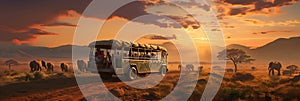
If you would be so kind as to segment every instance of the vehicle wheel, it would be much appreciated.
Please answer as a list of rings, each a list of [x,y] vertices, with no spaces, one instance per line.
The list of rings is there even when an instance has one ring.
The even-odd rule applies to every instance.
[[[133,80],[138,78],[138,72],[136,68],[135,67],[131,67],[128,72],[128,74],[127,72],[128,78],[129,80]]]
[[[167,72],[167,68],[164,66],[162,66],[160,70],[160,74],[163,76],[165,76],[166,72]]]
[[[103,80],[107,80],[112,78],[112,74],[110,73],[100,73],[100,76]]]

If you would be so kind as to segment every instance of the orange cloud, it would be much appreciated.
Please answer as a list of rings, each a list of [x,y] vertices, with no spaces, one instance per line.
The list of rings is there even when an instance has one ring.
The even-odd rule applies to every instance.
[[[245,15],[262,14],[276,14],[280,13],[279,8],[284,7],[282,6],[292,5],[299,1],[300,0],[215,0],[215,1],[217,4],[217,9],[218,15],[221,19],[222,18],[226,16],[238,16]]]
[[[141,21],[137,21],[135,22],[140,22],[146,24],[153,24],[161,27],[165,27],[182,28],[180,27],[197,29],[201,26],[200,25],[194,17],[186,12],[186,11],[177,6],[178,5],[171,4],[164,2],[159,2],[155,0],[151,0],[149,1],[135,1],[128,4],[122,7],[117,10],[110,16],[108,20],[111,20],[112,18],[117,16],[118,17],[124,18],[130,20],[132,20],[140,16],[147,15],[153,15],[152,17],[148,19],[144,19]],[[162,19],[166,18],[165,17],[171,18],[173,20],[177,22],[172,24],[165,22],[169,22],[171,21],[164,20],[162,23]],[[177,13],[170,14],[171,11],[176,11]],[[178,22],[181,26],[177,26],[179,25],[177,24]],[[157,9],[160,8],[162,9]]]
[[[285,30],[272,30],[274,31],[269,31],[255,32],[251,34],[265,34],[278,33],[289,33],[293,31]]]
[[[235,26],[220,26],[223,28],[235,28]]]
[[[72,25],[67,23],[57,22],[55,21],[61,16],[70,16],[70,11],[73,11],[81,14],[86,7],[91,1],[92,0],[63,0],[65,1],[57,0],[46,0],[40,1],[32,0],[28,0],[26,1],[18,1],[18,3],[11,1],[1,1],[0,6],[5,9],[0,9],[1,12],[4,12],[2,16],[0,16],[0,42],[10,42],[18,44],[32,40],[37,38],[38,36],[43,35],[56,35],[56,34],[45,31],[40,27],[32,27],[37,25],[39,26],[41,25],[52,26],[74,26]]]
[[[253,26],[278,26],[276,25],[290,26],[298,24],[300,24],[300,20],[290,20],[278,22],[271,21],[269,22],[265,22],[260,20],[254,19],[245,19],[247,20],[243,20],[243,21],[248,23],[249,24]]]
[[[21,45],[23,43],[18,39],[13,39],[12,41],[14,44]]]

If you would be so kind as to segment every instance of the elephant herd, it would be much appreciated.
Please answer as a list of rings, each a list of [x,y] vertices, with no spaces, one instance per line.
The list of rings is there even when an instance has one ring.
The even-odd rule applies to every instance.
[[[195,68],[193,64],[188,64],[185,66],[185,70],[191,72],[191,71],[195,71]],[[180,63],[178,66],[178,69],[180,72],[183,67]],[[198,68],[198,72],[199,70],[201,72],[203,68],[203,66],[199,66]]]
[[[268,74],[271,75],[275,75],[274,71],[277,71],[277,75],[281,75],[281,71],[282,65],[280,62],[276,62],[277,61],[273,62],[270,62],[268,68]],[[283,75],[291,75],[295,73],[296,73],[296,72],[298,68],[298,66],[294,65],[289,65],[291,66],[287,66],[285,71],[284,69],[282,72]],[[185,66],[186,70],[187,71],[194,71],[194,66],[192,64],[188,64]],[[180,63],[178,66],[178,69],[180,72],[183,67]],[[227,73],[228,72],[233,72],[233,69],[225,69]],[[204,66],[199,66],[198,69],[200,71],[202,71],[203,67]],[[257,68],[255,67],[251,67],[252,72],[253,71],[257,70]]]
[[[55,65],[53,63],[49,62],[46,63],[44,60],[34,60],[29,63],[30,68],[30,72],[38,71],[42,71],[44,67],[46,70],[46,71],[51,72],[55,71],[54,70]],[[67,72],[69,71],[69,67],[68,64],[64,63],[61,63],[60,66],[62,72]]]
[[[53,72],[55,67],[55,65],[54,64],[50,62],[46,62],[43,60],[34,60],[29,63],[30,68],[30,72],[38,71],[42,71],[43,69],[43,68],[48,72]],[[78,60],[77,62],[78,70],[82,72],[86,72],[87,66],[87,64],[82,60]],[[61,71],[64,72],[68,72],[70,67],[69,66],[67,63],[61,63],[60,66]]]

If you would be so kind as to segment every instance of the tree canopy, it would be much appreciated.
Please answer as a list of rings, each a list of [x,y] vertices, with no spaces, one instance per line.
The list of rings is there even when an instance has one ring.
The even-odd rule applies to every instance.
[[[18,65],[19,63],[15,60],[11,59],[6,61],[5,60],[4,64],[9,66],[9,70],[11,70],[11,66],[14,65]]]
[[[251,61],[255,61],[255,59],[252,59],[251,56],[246,54],[246,52],[240,49],[227,49],[222,51],[221,51],[217,57],[220,59],[224,60],[228,60],[232,61],[235,67],[235,73],[237,70],[237,64],[242,63],[250,63]]]

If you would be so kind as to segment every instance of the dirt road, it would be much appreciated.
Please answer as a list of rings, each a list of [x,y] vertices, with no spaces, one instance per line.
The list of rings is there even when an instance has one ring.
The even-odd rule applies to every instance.
[[[116,77],[113,78],[113,79],[102,82],[95,82],[95,79],[99,78],[99,77],[98,73],[94,75],[88,75],[80,76],[77,80],[81,81],[80,85],[78,86],[75,78],[55,80],[50,80],[38,81],[27,83],[7,85],[7,86],[0,87],[0,94],[1,92],[0,98],[3,100],[15,100],[13,101],[20,100],[87,100],[85,99],[91,100],[115,100],[117,99],[113,99],[113,95],[107,90],[111,90],[114,88],[122,87],[130,85],[141,86],[150,88],[154,85],[155,87],[155,83],[159,83],[159,81],[155,80],[161,76],[159,75],[154,75],[153,77],[146,79],[140,79],[132,81],[127,81],[123,82],[121,81]],[[166,77],[170,78],[174,78],[174,75],[178,75],[178,73],[171,73],[166,76]],[[82,95],[81,89],[85,93],[83,94]],[[85,81],[82,80],[87,80]]]

